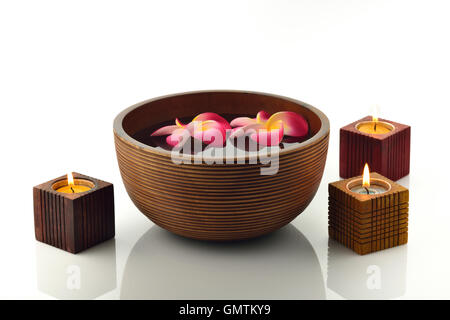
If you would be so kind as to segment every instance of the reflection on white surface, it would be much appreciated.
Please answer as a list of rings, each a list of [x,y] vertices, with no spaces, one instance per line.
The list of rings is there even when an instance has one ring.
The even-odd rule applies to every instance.
[[[127,261],[122,281],[121,299],[282,299],[325,299],[325,286],[319,262],[312,246],[299,230],[291,224],[271,234],[251,240],[230,243],[204,242],[179,237],[156,226],[152,227],[135,244]]]
[[[117,284],[116,279],[116,252],[115,239],[112,239],[75,255],[37,241],[36,248],[37,274],[38,290],[59,299],[92,299],[104,294],[116,288]]]
[[[410,188],[410,175],[408,175],[396,181],[396,183],[397,183],[407,188]]]
[[[407,261],[407,245],[392,248],[361,256],[337,242],[329,238],[328,259],[328,270],[327,287],[347,299],[391,299],[403,296],[405,292]]]

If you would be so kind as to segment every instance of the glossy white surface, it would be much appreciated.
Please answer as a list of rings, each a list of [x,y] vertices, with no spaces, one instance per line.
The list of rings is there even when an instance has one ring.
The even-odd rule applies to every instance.
[[[2,212],[0,218],[0,298],[89,298],[108,299],[131,298],[325,298],[330,299],[355,298],[449,298],[450,242],[448,143],[450,48],[447,39],[450,26],[448,1],[230,1],[221,5],[205,1],[166,3],[83,1],[72,3],[56,1],[16,1],[0,3],[0,89],[2,151],[0,159]],[[319,108],[329,117],[332,129],[327,163],[322,183],[312,203],[292,224],[269,236],[239,243],[219,244],[194,241],[175,236],[155,226],[136,210],[127,195],[120,178],[113,145],[112,122],[116,114],[131,104],[152,97],[175,92],[215,88],[266,91],[303,100]],[[381,105],[380,117],[412,125],[411,174],[398,182],[410,188],[409,244],[361,257],[337,243],[327,240],[327,184],[338,179],[339,128],[367,115],[373,104]],[[116,238],[77,255],[73,255],[34,241],[32,186],[62,175],[70,169],[114,183],[116,206]]]

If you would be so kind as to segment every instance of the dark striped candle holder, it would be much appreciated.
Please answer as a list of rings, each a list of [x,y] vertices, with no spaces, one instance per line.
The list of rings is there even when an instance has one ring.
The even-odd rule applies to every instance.
[[[340,129],[340,176],[345,179],[356,176],[361,175],[361,170],[367,162],[372,171],[377,172],[390,179],[395,181],[409,174],[410,168],[410,138],[411,130],[410,126],[386,120],[379,119],[380,126],[383,125],[390,127],[390,131],[386,133],[377,134],[361,132],[358,128],[360,125],[371,121],[373,117],[366,117]]]
[[[36,240],[72,253],[77,253],[104,241],[111,239],[115,234],[114,211],[114,201],[113,184],[79,174],[73,173],[75,181],[87,185],[91,190],[79,193],[68,193],[58,192],[57,189],[66,184],[68,179],[64,176],[33,187],[35,231]]]

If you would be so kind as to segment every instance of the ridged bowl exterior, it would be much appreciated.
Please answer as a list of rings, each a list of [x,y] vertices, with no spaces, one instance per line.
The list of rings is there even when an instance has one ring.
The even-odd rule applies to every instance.
[[[172,232],[186,237],[205,240],[235,240],[251,238],[271,232],[289,223],[305,209],[313,198],[320,184],[326,160],[329,136],[329,120],[318,110],[300,102],[290,99],[302,107],[311,108],[318,112],[322,125],[318,133],[297,148],[282,150],[279,155],[279,169],[276,175],[261,175],[260,168],[264,165],[258,164],[179,164],[173,163],[169,152],[164,152],[141,144],[126,134],[121,126],[124,116],[131,110],[161,98],[156,98],[131,107],[116,118],[114,134],[117,157],[122,178],[129,196],[139,210],[156,224]],[[266,94],[230,91],[230,94],[258,94],[272,97]],[[208,92],[201,92],[188,94],[208,94]]]

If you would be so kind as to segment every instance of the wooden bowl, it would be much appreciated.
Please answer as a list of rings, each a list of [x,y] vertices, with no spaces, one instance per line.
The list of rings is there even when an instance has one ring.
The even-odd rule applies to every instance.
[[[201,91],[177,94],[151,99],[132,106],[120,113],[114,121],[115,146],[120,170],[124,184],[131,199],[140,211],[156,224],[172,232],[186,237],[205,240],[234,240],[250,238],[271,232],[289,223],[305,209],[314,197],[321,180],[326,160],[329,136],[329,122],[327,117],[318,109],[297,100],[271,94],[241,91]],[[279,152],[279,171],[273,175],[262,175],[260,170],[263,164],[217,164],[209,165],[204,162],[200,164],[176,164],[172,161],[171,152],[144,144],[132,138],[138,131],[174,118],[192,117],[203,112],[215,112],[219,114],[244,114],[255,115],[260,109],[272,113],[283,111],[293,111],[303,115],[309,123],[311,138],[301,143],[290,145]],[[246,161],[251,160],[247,154]]]

